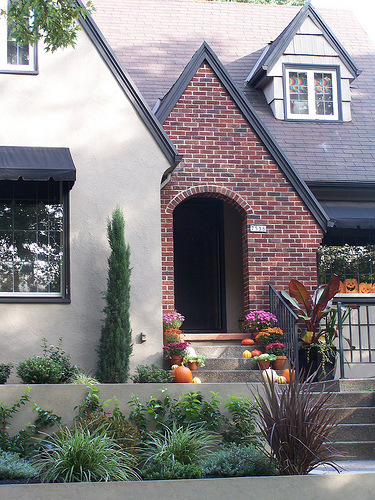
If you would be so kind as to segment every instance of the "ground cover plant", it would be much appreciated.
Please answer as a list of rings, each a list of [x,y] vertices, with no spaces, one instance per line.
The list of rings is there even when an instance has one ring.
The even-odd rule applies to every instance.
[[[150,365],[138,365],[136,368],[136,373],[129,378],[135,383],[172,383],[173,379],[172,374],[168,371],[165,370],[155,363]]]
[[[0,453],[0,480],[9,479],[29,479],[38,475],[38,469],[30,464],[29,461],[21,457],[17,453],[2,451]]]

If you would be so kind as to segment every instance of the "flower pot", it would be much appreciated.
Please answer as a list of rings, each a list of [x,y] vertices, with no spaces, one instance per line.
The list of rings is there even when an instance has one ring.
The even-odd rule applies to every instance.
[[[337,350],[334,346],[326,348],[322,354],[321,350],[315,345],[301,346],[298,351],[299,363],[299,367],[303,380],[314,373],[316,373],[313,382],[333,380],[335,371],[337,355]]]
[[[270,366],[270,361],[259,360],[258,363],[260,369],[263,370],[268,369]]]
[[[183,357],[181,356],[172,356],[168,359],[170,359],[170,366],[177,365],[179,366],[182,365]]]
[[[198,361],[194,361],[192,362],[188,362],[188,366],[191,371],[196,371],[198,368]]]
[[[275,370],[284,370],[287,357],[285,356],[277,356],[277,359],[274,361],[272,361],[272,368]]]

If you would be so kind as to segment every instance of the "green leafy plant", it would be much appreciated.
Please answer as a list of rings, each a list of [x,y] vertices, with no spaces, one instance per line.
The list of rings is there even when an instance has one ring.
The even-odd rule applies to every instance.
[[[43,358],[35,356],[24,361],[19,363],[16,370],[23,383],[46,384],[50,384],[59,383],[64,373],[63,367],[55,361],[49,358]]]
[[[258,402],[256,401],[241,395],[233,396],[226,399],[224,407],[229,411],[231,418],[226,429],[222,433],[222,441],[229,443],[237,443],[254,444],[259,443],[259,432],[256,426],[256,419]]]
[[[69,380],[69,383],[74,384],[79,384],[86,385],[90,387],[97,385],[99,383],[96,378],[92,376],[80,371],[72,376]]]
[[[85,17],[88,13],[92,13],[94,9],[91,2],[86,2],[84,7],[74,1],[68,0],[60,0],[57,2],[53,0],[17,0],[9,3],[8,12],[2,11],[1,13],[7,16],[7,22],[11,27],[11,35],[18,45],[33,45],[40,40],[44,41],[46,51],[54,51],[60,48],[71,46],[75,47],[78,31],[81,29],[78,22],[80,16]],[[33,12],[33,22],[30,22],[30,13]]]
[[[19,411],[20,408],[30,401],[30,397],[28,393],[31,389],[29,387],[20,398],[11,406],[6,405],[2,402],[0,402],[0,440],[1,450],[6,451],[11,450],[12,446],[12,438],[9,432],[11,428],[11,420],[15,414]]]
[[[41,478],[43,482],[81,482],[104,481],[117,481],[138,480],[139,476],[134,469],[134,457],[130,454],[125,452],[114,440],[107,436],[105,428],[99,428],[92,432],[76,425],[72,430],[65,427],[45,440],[40,452],[35,457],[35,464],[41,469]]]
[[[133,350],[129,311],[130,303],[130,277],[131,273],[130,262],[130,246],[125,244],[124,233],[125,229],[124,216],[118,207],[112,212],[112,219],[107,221],[107,228],[108,240],[111,250],[108,260],[108,269],[107,290],[105,294],[106,305],[103,310],[106,316],[101,332],[100,342],[98,348],[98,362],[96,376],[100,382],[109,383],[123,383],[127,381],[129,369],[129,359]]]
[[[304,381],[295,377],[289,384],[281,385],[275,384],[273,380],[263,381],[264,396],[259,394],[258,421],[262,433],[270,447],[271,455],[276,467],[281,475],[303,475],[307,474],[319,465],[327,464],[338,470],[333,458],[337,456],[333,444],[328,440],[338,423],[337,415],[329,411],[328,404],[332,397],[332,393],[323,391],[316,393],[316,388],[312,385],[313,375]]]
[[[274,361],[278,358],[277,357],[275,354],[270,354],[264,353],[258,356],[255,356],[251,358],[252,360],[257,362],[260,361]]]
[[[151,458],[161,461],[168,458],[185,465],[196,463],[206,455],[217,441],[217,437],[205,429],[192,426],[183,427],[174,422],[171,427],[164,426],[163,430],[150,433],[144,445],[143,454],[146,460]]]
[[[269,456],[262,450],[251,444],[244,445],[240,444],[232,443],[227,445],[222,449],[209,454],[203,462],[203,468],[205,475],[211,476],[230,477],[257,476],[262,476],[277,475],[277,470]]]
[[[8,363],[8,364],[1,363],[0,366],[0,384],[5,384],[7,381],[9,377],[13,366],[12,363]]]
[[[151,457],[146,463],[142,469],[142,477],[146,480],[159,480],[182,479],[199,479],[204,477],[202,465],[193,463],[191,464],[182,464],[179,462],[170,458],[166,458],[161,461],[157,458]]]
[[[173,380],[172,374],[165,370],[155,363],[150,365],[138,365],[136,368],[136,373],[129,378],[135,383],[171,383]]]
[[[188,354],[184,356],[184,363],[191,362],[197,362],[199,367],[204,367],[205,365],[205,359],[206,359],[204,355],[194,354]]]
[[[47,339],[42,337],[42,342],[43,356],[48,359],[52,360],[61,366],[62,370],[62,375],[59,382],[63,383],[68,381],[75,375],[79,373],[79,369],[71,363],[69,354],[66,354],[62,347],[62,337],[59,337],[57,346],[47,344]]]
[[[17,453],[2,451],[0,453],[0,479],[29,479],[38,475],[38,469],[32,466],[28,461],[20,457]]]

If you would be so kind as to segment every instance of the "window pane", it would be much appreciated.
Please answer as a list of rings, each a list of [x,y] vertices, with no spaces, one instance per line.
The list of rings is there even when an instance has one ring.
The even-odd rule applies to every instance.
[[[332,74],[330,73],[314,73],[314,81],[315,101],[316,115],[333,115],[333,97]]]
[[[63,234],[63,206],[60,191],[60,183],[52,181],[44,182],[26,182],[21,180],[13,183],[13,200],[0,199],[0,292],[20,292],[24,293],[35,292],[47,293],[52,292],[62,293]],[[34,200],[30,199],[30,193],[35,195]],[[0,182],[0,193],[2,193],[2,182]]]
[[[309,114],[308,101],[308,95],[307,72],[289,72],[289,83],[290,105],[290,112],[294,114]]]

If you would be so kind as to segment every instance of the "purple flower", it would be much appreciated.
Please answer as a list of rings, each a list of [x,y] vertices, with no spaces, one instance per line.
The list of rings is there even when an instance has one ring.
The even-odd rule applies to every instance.
[[[262,310],[251,311],[246,317],[248,323],[250,328],[253,332],[257,332],[261,330],[274,325],[278,321],[276,316],[269,312]]]

